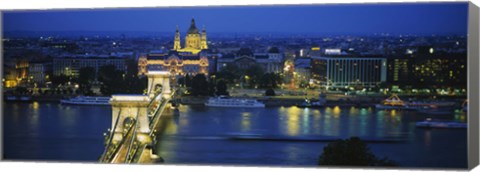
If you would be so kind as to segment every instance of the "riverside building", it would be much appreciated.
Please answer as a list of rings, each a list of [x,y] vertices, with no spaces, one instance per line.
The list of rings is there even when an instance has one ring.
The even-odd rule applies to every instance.
[[[378,57],[367,57],[345,56],[314,56],[312,59],[312,77],[320,82],[321,87],[322,86],[333,88],[344,88],[354,86],[373,87],[387,80],[387,75],[386,58]]]

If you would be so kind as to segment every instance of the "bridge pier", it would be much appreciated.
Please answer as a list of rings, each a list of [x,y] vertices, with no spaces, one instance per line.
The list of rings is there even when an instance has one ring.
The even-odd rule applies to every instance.
[[[112,129],[113,135],[112,142],[115,143],[121,141],[123,138],[123,134],[127,128],[125,128],[125,124],[130,120],[134,120],[137,124],[135,129],[137,134],[137,140],[147,141],[152,139],[143,138],[142,134],[146,133],[147,137],[150,132],[149,124],[149,120],[147,114],[147,107],[150,101],[150,98],[144,95],[113,95],[110,101],[112,106]]]

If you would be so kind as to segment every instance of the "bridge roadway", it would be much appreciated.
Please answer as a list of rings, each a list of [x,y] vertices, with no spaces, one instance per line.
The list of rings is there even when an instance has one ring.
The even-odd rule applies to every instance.
[[[116,154],[115,153],[110,163],[124,163],[126,162],[127,154],[131,145],[133,137],[134,134],[132,129],[129,129],[128,134],[125,136],[125,140],[122,142],[125,144],[121,144],[118,150]],[[136,126],[134,125],[132,125],[132,128]]]
[[[170,96],[160,97],[160,102],[156,97],[164,95],[160,93],[155,95],[151,100],[147,107],[147,113],[149,117],[149,133],[138,133],[137,130],[139,127],[138,120],[134,119],[133,125],[131,123],[127,130],[122,133],[122,140],[112,144],[113,134],[114,133],[110,133],[110,137],[108,138],[106,147],[105,151],[100,160],[100,162],[107,163],[153,163],[158,156],[152,154],[153,145],[154,141],[152,139],[154,136],[154,130],[159,121],[160,117],[164,110],[167,106],[172,96],[173,97],[175,92],[172,92]],[[110,132],[114,132],[118,121],[117,121],[114,127],[114,129]]]

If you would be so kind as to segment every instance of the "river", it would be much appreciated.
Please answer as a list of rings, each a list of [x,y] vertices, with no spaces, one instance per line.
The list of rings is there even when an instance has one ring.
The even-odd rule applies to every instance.
[[[166,164],[195,164],[281,166],[316,166],[318,158],[327,142],[303,141],[239,140],[229,139],[236,136],[261,134],[292,138],[315,137],[347,137],[354,136],[379,139],[390,138],[404,140],[400,142],[368,142],[370,149],[377,157],[386,157],[397,162],[401,166],[410,167],[443,168],[467,168],[467,129],[421,129],[415,127],[415,122],[426,119],[427,115],[408,111],[380,111],[370,108],[347,108],[331,107],[316,109],[289,107],[245,108],[213,108],[182,105],[177,113],[169,109],[162,117],[162,124],[158,129],[162,131],[157,147]],[[107,106],[74,106],[55,103],[34,103],[4,103],[3,121],[4,159],[8,160],[65,162],[65,161],[88,162],[96,162],[103,151],[103,134],[111,124],[111,108]],[[466,113],[456,112],[450,115],[443,115],[436,118],[466,122]]]

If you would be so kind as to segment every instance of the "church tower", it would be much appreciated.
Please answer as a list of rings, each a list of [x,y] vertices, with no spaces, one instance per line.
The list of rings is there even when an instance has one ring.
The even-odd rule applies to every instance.
[[[190,27],[188,31],[185,40],[186,38],[185,45],[185,49],[192,49],[199,50],[200,48],[200,34],[198,30],[195,25],[195,20],[192,18]]]
[[[206,32],[205,27],[205,25],[202,30],[201,39],[201,45],[200,49],[208,49],[207,40]]]
[[[180,39],[180,35],[179,30],[177,25],[175,36],[174,43],[174,48],[172,49],[176,50],[180,50],[181,48]]]
[[[173,50],[174,50],[178,52],[188,52],[193,54],[197,54],[203,50],[208,48],[207,36],[206,31],[204,26],[201,34],[196,26],[195,21],[192,17],[190,28],[189,26],[189,28],[186,34],[185,39],[184,45],[182,48],[181,44],[180,33],[177,25],[174,43]]]

